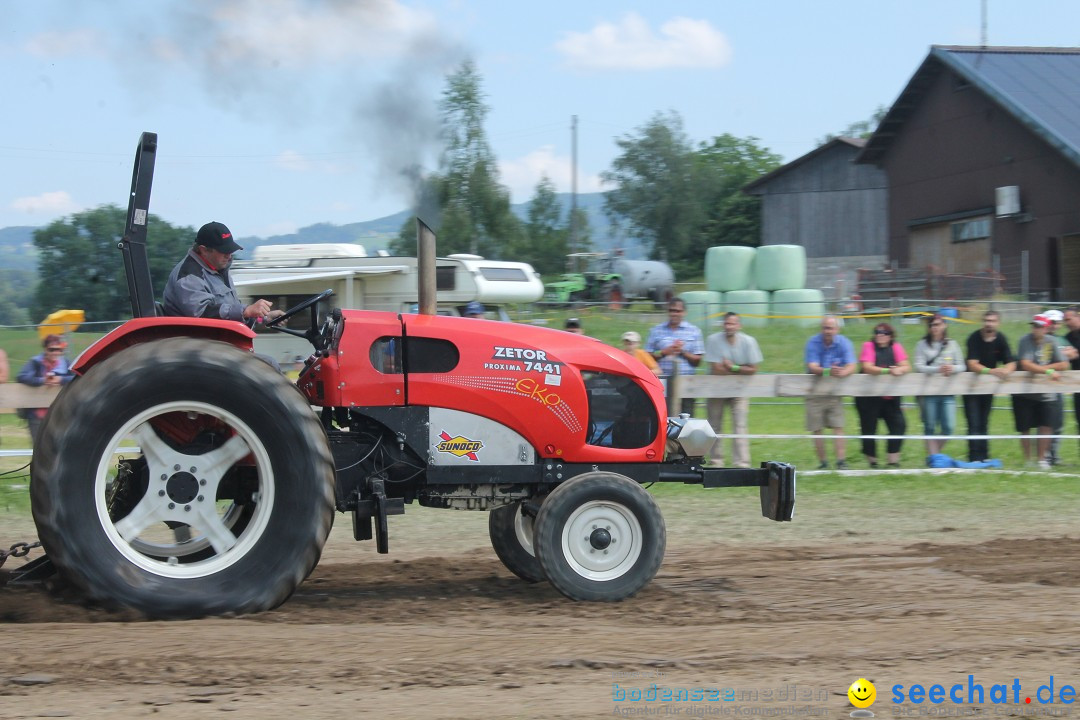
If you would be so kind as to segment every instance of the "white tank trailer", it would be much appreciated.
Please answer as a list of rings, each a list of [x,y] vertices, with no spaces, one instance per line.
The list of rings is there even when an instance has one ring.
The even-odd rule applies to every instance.
[[[631,298],[648,298],[657,302],[665,302],[673,296],[674,276],[672,268],[664,262],[649,260],[632,260],[624,258],[616,258],[613,264],[613,272],[621,276],[621,284],[624,297]]]

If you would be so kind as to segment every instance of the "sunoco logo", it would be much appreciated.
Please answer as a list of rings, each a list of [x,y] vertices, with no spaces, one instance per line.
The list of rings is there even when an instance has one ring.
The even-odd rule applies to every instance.
[[[441,431],[439,436],[442,440],[434,446],[437,451],[451,454],[458,457],[463,457],[471,461],[477,462],[478,460],[476,453],[485,446],[481,441],[471,440],[460,435],[452,437],[445,431]]]

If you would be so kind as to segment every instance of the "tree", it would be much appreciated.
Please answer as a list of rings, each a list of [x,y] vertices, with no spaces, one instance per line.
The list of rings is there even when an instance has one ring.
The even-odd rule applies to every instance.
[[[651,258],[667,260],[673,264],[687,256],[702,221],[702,207],[695,184],[693,149],[684,131],[681,117],[673,111],[666,114],[657,114],[633,135],[620,137],[615,141],[621,152],[613,162],[612,169],[603,173],[603,179],[616,187],[605,196],[605,211],[616,224],[622,219],[627,232],[643,242]]]
[[[131,310],[125,273],[121,254],[116,247],[126,224],[126,211],[114,205],[107,205],[72,215],[69,219],[56,221],[34,232],[34,244],[39,249],[38,285],[31,319],[39,320],[59,308],[84,309],[88,321],[110,321],[130,318]],[[160,296],[172,268],[182,257],[194,240],[195,230],[189,227],[174,227],[153,214],[148,218],[147,251],[152,281],[156,294]]]
[[[702,258],[707,247],[718,245],[741,245],[758,246],[760,238],[760,199],[743,194],[742,188],[759,177],[781,166],[783,160],[779,155],[759,146],[757,137],[739,138],[726,133],[714,138],[711,144],[701,143],[695,154],[695,173],[697,187],[704,204],[704,218],[701,231],[699,248]]]
[[[524,230],[517,243],[512,249],[513,259],[531,264],[536,271],[544,275],[559,273],[564,269],[566,255],[568,251],[568,226],[561,221],[562,210],[552,182],[545,174],[537,184],[535,193],[528,206],[528,217]]]
[[[592,247],[592,230],[590,225],[588,212],[583,207],[579,207],[575,210],[571,211],[571,216],[567,221],[568,246],[570,243],[570,223],[575,223],[576,237],[576,241],[573,246],[568,248],[572,252],[589,252]]]
[[[817,141],[818,146],[826,144],[839,137],[846,137],[862,139],[869,138],[880,124],[888,112],[888,107],[881,105],[875,111],[869,119],[851,123],[837,134],[830,134]]]
[[[484,102],[480,76],[472,60],[468,60],[448,78],[440,106],[444,148],[440,158],[439,171],[426,179],[420,195],[434,198],[439,215],[430,222],[437,234],[440,254],[468,252],[496,258],[509,253],[509,249],[521,242],[522,224],[510,210],[510,192],[500,184],[496,159],[486,138],[484,123],[489,108]],[[410,222],[403,227],[398,239],[391,247],[396,253],[412,255],[415,251],[415,224]]]
[[[0,272],[0,325],[26,325],[31,323],[29,309],[34,296],[34,286],[36,282],[36,276],[33,271],[14,268],[2,268]]]

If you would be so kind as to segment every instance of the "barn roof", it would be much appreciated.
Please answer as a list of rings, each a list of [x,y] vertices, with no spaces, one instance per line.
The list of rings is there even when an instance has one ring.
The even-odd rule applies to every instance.
[[[857,157],[856,162],[876,163],[889,148],[897,133],[942,71],[947,68],[985,94],[1024,126],[1055,148],[1074,164],[1080,166],[1080,48],[933,46],[929,54],[908,83]]]
[[[778,168],[763,175],[744,187],[743,192],[749,194],[760,194],[755,192],[778,176],[790,171],[839,145],[844,145],[859,149],[864,147],[866,140],[860,138],[844,137],[836,137],[828,142]]]

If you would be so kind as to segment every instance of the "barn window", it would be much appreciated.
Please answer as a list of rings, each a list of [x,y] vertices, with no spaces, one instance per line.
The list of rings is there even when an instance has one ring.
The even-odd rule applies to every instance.
[[[980,218],[952,223],[950,227],[951,235],[951,239],[953,243],[960,243],[989,238],[991,235],[991,218]]]

